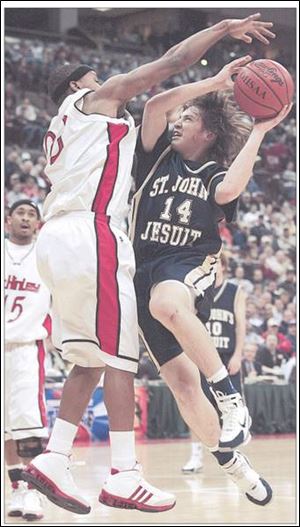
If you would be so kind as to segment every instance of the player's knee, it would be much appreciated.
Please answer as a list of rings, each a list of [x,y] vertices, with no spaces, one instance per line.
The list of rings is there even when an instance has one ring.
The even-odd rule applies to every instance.
[[[17,453],[19,457],[24,458],[29,458],[31,459],[42,453],[44,449],[43,444],[42,438],[36,437],[31,437],[22,439],[16,441],[17,445]]]
[[[72,377],[79,377],[84,376],[85,380],[86,378],[86,383],[89,384],[98,383],[102,374],[104,370],[104,368],[100,367],[83,367],[78,365],[74,365],[73,369],[72,367],[71,373]]]
[[[149,309],[152,316],[156,319],[162,322],[170,322],[174,321],[177,315],[178,309],[173,299],[164,299],[156,297],[152,297],[149,304]]]

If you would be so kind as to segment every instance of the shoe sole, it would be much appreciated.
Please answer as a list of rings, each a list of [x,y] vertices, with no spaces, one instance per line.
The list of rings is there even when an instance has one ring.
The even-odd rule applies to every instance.
[[[25,481],[33,485],[33,487],[46,496],[51,502],[60,507],[71,512],[78,514],[87,514],[91,511],[91,507],[86,506],[75,500],[58,489],[55,483],[48,478],[41,472],[37,468],[32,465],[28,465],[25,471],[22,472],[22,476]]]
[[[36,514],[30,513],[26,513],[22,515],[23,519],[26,519],[28,521],[32,521],[39,520],[43,518],[43,514]]]
[[[7,516],[12,517],[21,517],[22,515],[22,511],[20,510],[14,510],[9,512],[8,511]]]
[[[261,478],[260,479],[260,480],[264,487],[266,488],[267,494],[266,498],[264,500],[260,501],[257,500],[247,493],[245,493],[248,500],[257,505],[264,506],[268,504],[271,501],[273,494],[272,488],[270,486],[267,481]]]
[[[176,502],[168,505],[160,506],[151,506],[131,500],[123,498],[110,494],[104,490],[102,490],[100,495],[98,499],[100,503],[101,503],[110,507],[125,509],[134,509],[138,510],[142,512],[163,512],[171,509],[175,506]]]

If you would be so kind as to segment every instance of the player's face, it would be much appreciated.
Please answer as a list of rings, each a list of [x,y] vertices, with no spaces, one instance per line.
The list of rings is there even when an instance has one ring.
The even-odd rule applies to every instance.
[[[96,90],[99,86],[101,83],[97,76],[96,72],[94,71],[90,71],[87,73],[77,81],[76,81],[80,88],[88,88],[92,90]]]
[[[39,223],[39,219],[35,210],[32,206],[24,204],[16,208],[11,215],[7,219],[9,227],[11,241],[22,243],[31,243],[33,235],[38,227]]]
[[[197,107],[191,106],[183,111],[180,116],[174,124],[174,127],[171,140],[172,148],[179,153],[186,159],[188,159],[199,151],[203,155],[210,144],[209,139],[209,132],[204,129],[203,123],[200,111]]]

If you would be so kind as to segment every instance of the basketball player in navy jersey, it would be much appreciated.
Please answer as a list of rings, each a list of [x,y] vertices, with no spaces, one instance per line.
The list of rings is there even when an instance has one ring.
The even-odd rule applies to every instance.
[[[246,332],[246,296],[243,290],[239,287],[227,280],[227,260],[224,254],[222,253],[217,269],[213,300],[209,321],[206,323],[206,327],[213,340],[222,362],[227,369],[232,383],[237,392],[242,394],[241,375],[240,368],[241,370],[242,351]],[[191,454],[190,458],[181,471],[185,473],[195,473],[201,471],[203,464],[203,458],[202,445],[192,431]],[[203,391],[210,401],[215,405],[215,401],[205,378],[201,373],[201,383]]]
[[[269,29],[273,24],[259,21],[259,13],[242,20],[226,20],[188,38],[167,51],[161,58],[125,74],[113,76],[102,84],[90,66],[75,64],[62,65],[51,73],[48,85],[51,98],[59,106],[57,114],[52,120],[44,141],[47,163],[45,171],[52,184],[51,190],[44,203],[45,222],[37,243],[37,258],[40,271],[51,292],[53,300],[53,343],[74,366],[64,386],[60,408],[47,448],[48,452],[40,455],[25,469],[24,477],[57,505],[78,514],[88,514],[91,506],[81,495],[71,475],[69,458],[79,422],[100,377],[101,368],[105,367],[104,392],[109,419],[112,466],[111,472],[104,484],[98,500],[107,505],[156,512],[168,510],[175,505],[175,497],[148,484],[142,476],[136,460],[133,424],[134,420],[134,377],[138,364],[138,345],[136,303],[133,283],[134,259],[132,248],[123,228],[128,212],[128,196],[131,184],[131,171],[136,139],[133,118],[123,109],[129,100],[199,60],[208,49],[226,35],[251,43],[251,35],[265,43],[275,36]]]
[[[248,464],[245,458],[232,450],[249,440],[250,417],[241,397],[235,389],[204,324],[209,319],[216,269],[221,249],[221,241],[218,231],[218,220],[224,217],[231,222],[236,206],[237,199],[249,181],[258,151],[266,132],[278,124],[287,114],[292,106],[284,107],[277,117],[264,122],[255,123],[250,133],[249,122],[225,96],[215,92],[233,87],[231,77],[252,57],[244,57],[228,65],[215,77],[191,84],[184,85],[153,97],[146,105],[137,144],[136,191],[133,205],[131,229],[137,260],[137,270],[135,281],[137,295],[139,323],[145,344],[160,366],[161,374],[174,394],[183,418],[204,444],[210,448],[220,464],[245,492],[248,499],[259,505],[265,505],[271,498],[271,489]],[[220,433],[218,415],[201,390],[198,369],[206,376],[221,414],[222,428]],[[169,140],[167,114],[179,105],[184,105]]]

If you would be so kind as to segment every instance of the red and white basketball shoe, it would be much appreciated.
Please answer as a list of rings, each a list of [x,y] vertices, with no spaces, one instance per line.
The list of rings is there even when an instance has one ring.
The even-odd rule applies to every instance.
[[[133,469],[124,471],[118,471],[113,469],[105,482],[99,497],[99,501],[104,504],[113,507],[128,509],[135,509],[146,512],[161,512],[166,511],[174,507],[176,502],[175,496],[169,493],[160,490],[154,487],[144,480],[142,474],[140,465],[136,464]]]
[[[22,473],[23,479],[32,485],[36,489],[47,497],[53,503],[69,511],[79,514],[87,514],[92,510],[90,506],[80,494],[79,490],[75,484],[70,469],[70,460],[68,456],[53,452],[46,451],[36,457],[30,462]]]

